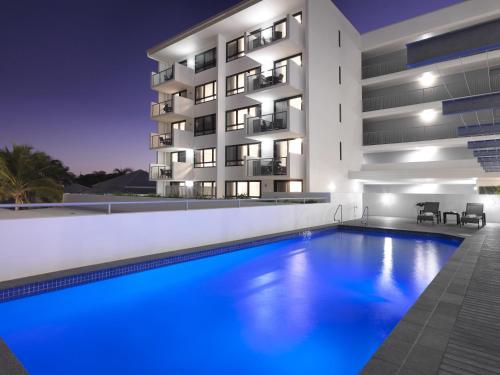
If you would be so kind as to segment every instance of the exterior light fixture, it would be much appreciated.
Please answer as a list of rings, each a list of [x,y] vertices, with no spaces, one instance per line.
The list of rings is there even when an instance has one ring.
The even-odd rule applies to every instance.
[[[429,87],[433,85],[434,84],[436,80],[436,76],[431,72],[425,72],[420,76],[419,81],[422,87]]]
[[[427,109],[425,110],[421,111],[419,115],[421,120],[426,123],[429,123],[435,120],[437,116],[437,111],[433,109]]]

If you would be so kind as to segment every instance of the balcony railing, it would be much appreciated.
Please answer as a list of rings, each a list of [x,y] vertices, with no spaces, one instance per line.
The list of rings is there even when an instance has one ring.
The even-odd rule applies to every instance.
[[[150,166],[150,179],[153,180],[163,180],[172,179],[173,175],[171,166],[165,165],[156,165],[154,166]]]
[[[457,128],[449,125],[434,125],[432,126],[426,126],[412,127],[404,129],[387,130],[370,132],[363,132],[363,145],[374,145],[398,143],[425,141],[440,139],[457,138]]]
[[[288,157],[282,157],[280,158],[269,158],[251,159],[247,159],[247,176],[251,177],[254,176],[276,176],[287,175],[288,171]]]
[[[251,75],[247,76],[247,85],[248,91],[253,91],[279,84],[286,83],[287,79],[287,66],[285,65],[256,74]]]
[[[158,116],[169,113],[173,112],[173,100],[171,99],[166,101],[158,103],[154,103],[151,108],[151,115],[154,116]]]
[[[392,73],[403,71],[408,69],[407,64],[406,53],[401,53],[401,56],[377,63],[363,66],[362,69],[362,78],[365,79]]]
[[[154,149],[172,146],[173,142],[172,134],[154,134],[151,137],[150,149]]]
[[[272,114],[268,114],[255,117],[251,117],[247,118],[247,128],[250,132],[250,128],[254,134],[259,133],[268,132],[270,131],[287,129],[288,123],[287,125],[288,117],[288,111],[283,111],[281,112],[277,112]]]
[[[395,92],[394,94],[370,97],[363,98],[363,112],[397,107],[458,98],[500,91],[500,75],[493,75],[490,79],[486,78],[482,79],[469,79],[459,82],[452,82],[432,87],[412,90]]]
[[[152,76],[151,86],[155,86],[168,81],[174,78],[174,65],[172,65],[172,66],[164,70],[153,75]]]
[[[288,25],[286,21],[284,22],[270,27],[253,32],[247,35],[247,50],[250,51],[254,49],[259,48],[263,46],[268,45],[278,40],[284,39],[286,36],[286,30]],[[284,23],[284,30],[280,30],[283,26]]]

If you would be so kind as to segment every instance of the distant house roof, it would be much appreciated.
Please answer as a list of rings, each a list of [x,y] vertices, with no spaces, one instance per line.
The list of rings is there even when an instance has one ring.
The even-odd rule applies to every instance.
[[[111,194],[116,193],[147,194],[151,194],[156,192],[156,184],[154,181],[150,181],[148,172],[142,170],[138,170],[95,184],[87,193]]]
[[[68,185],[64,187],[64,193],[75,194],[81,194],[89,192],[90,188],[86,186],[77,183],[73,183],[70,185]]]

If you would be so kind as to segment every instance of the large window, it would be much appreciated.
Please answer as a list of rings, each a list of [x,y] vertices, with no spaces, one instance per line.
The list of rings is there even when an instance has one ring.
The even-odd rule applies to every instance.
[[[244,56],[245,54],[245,37],[243,36],[241,37],[226,43],[226,61],[228,62],[239,58]]]
[[[194,136],[198,136],[210,134],[214,134],[216,131],[216,115],[214,114],[195,118],[194,122],[195,126],[194,132]]]
[[[302,66],[302,54],[298,54],[296,55],[291,56],[278,60],[277,59],[274,63],[274,69],[288,65],[288,61],[290,60],[294,61],[297,65]]]
[[[194,167],[196,168],[200,168],[215,167],[216,165],[216,148],[205,148],[207,149],[203,149],[195,150],[194,157]]]
[[[244,165],[246,157],[255,157],[257,158],[261,156],[261,143],[253,143],[251,144],[246,144],[226,146],[226,166],[240,166]]]
[[[182,131],[186,130],[186,121],[180,121],[176,122],[172,122],[171,125],[171,129],[184,130]]]
[[[214,181],[198,181],[194,182],[194,190],[195,196],[204,197],[208,197],[215,198],[216,196],[216,182]]]
[[[177,151],[179,152],[174,152],[170,153],[172,163],[176,162],[180,162],[185,163],[186,161],[186,151]]]
[[[214,100],[217,98],[217,83],[218,82],[214,81],[202,85],[196,86],[195,91],[195,104],[198,104]]]
[[[303,192],[303,184],[302,180],[275,180],[274,183],[274,192],[288,192],[292,193]]]
[[[225,194],[227,198],[245,197],[256,198],[260,198],[261,185],[261,181],[226,181],[226,194]]]
[[[287,157],[289,153],[296,154],[303,154],[302,140],[300,137],[295,139],[279,140],[274,141],[274,158],[282,158]]]
[[[216,66],[216,48],[213,48],[213,49],[206,51],[195,56],[195,73],[196,73],[212,68]]]
[[[246,77],[250,75],[254,75],[260,73],[260,68],[256,68],[250,70],[232,75],[226,78],[226,96],[229,96],[245,92],[245,85]]]
[[[303,103],[302,96],[296,96],[294,97],[286,98],[274,101],[274,111],[275,113],[286,112],[291,107],[301,110],[303,109]]]
[[[248,117],[255,117],[260,115],[260,105],[250,106],[252,107],[241,108],[237,109],[226,112],[226,131],[240,130],[245,128],[245,114]]]

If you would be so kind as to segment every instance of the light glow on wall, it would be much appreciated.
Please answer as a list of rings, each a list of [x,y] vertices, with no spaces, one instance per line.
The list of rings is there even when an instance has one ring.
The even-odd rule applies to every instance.
[[[394,194],[386,193],[384,194],[382,194],[381,199],[382,204],[386,206],[389,206],[393,204],[395,200]]]
[[[426,109],[422,111],[421,111],[419,115],[420,118],[423,122],[428,123],[429,123],[435,120],[437,116],[437,111],[433,109]]]
[[[331,192],[335,192],[336,188],[336,187],[335,183],[331,182],[328,186],[328,190]]]

